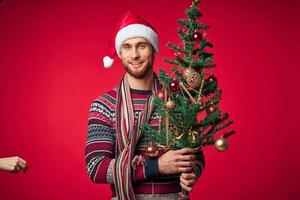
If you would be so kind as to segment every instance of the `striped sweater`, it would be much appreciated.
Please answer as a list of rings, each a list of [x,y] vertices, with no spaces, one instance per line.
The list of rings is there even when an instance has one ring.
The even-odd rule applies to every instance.
[[[112,195],[114,198],[116,195],[114,187],[113,174],[114,162],[117,155],[116,134],[115,129],[116,125],[115,120],[115,114],[117,90],[113,89],[94,100],[90,109],[88,123],[88,133],[86,146],[85,150],[86,166],[89,177],[95,183],[106,183],[111,185]],[[133,169],[133,175],[132,179],[134,192],[138,195],[146,194],[172,194],[180,192],[181,188],[179,184],[179,175],[177,174],[170,176],[160,175],[158,172],[158,161],[154,158],[148,158],[145,154],[145,149],[147,145],[151,141],[149,137],[143,135],[137,145],[137,148],[135,152],[136,158],[142,158],[144,164],[136,165]],[[144,109],[146,100],[153,91],[135,90],[131,89],[131,94],[136,121],[139,113]],[[199,152],[196,167],[196,172],[200,176],[205,163],[203,153]],[[158,129],[158,117],[155,111],[150,119],[149,123],[153,128]]]

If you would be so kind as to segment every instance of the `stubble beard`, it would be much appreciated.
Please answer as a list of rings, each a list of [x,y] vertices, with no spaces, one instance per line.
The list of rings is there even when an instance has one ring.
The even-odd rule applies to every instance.
[[[135,71],[130,68],[126,63],[123,63],[124,66],[127,73],[133,77],[137,79],[142,79],[146,77],[146,76],[152,68],[153,66],[153,61],[152,63],[148,63],[148,64],[143,70],[139,71]]]

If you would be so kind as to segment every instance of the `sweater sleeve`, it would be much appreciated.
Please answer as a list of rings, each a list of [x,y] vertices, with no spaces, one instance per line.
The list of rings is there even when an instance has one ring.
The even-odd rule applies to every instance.
[[[135,181],[139,181],[147,179],[151,179],[149,180],[155,179],[158,175],[159,177],[158,160],[157,158],[146,158],[144,164],[139,166],[135,169],[134,170],[134,179]],[[205,165],[205,158],[203,152],[204,151],[201,151],[197,153],[196,158],[197,156],[196,162],[194,168],[195,174],[196,172],[197,177],[200,177],[204,169]]]
[[[95,183],[104,183],[113,184],[114,182],[113,175],[115,159],[115,154],[114,152],[116,143],[115,130],[113,127],[113,113],[107,104],[107,99],[100,97],[93,102],[90,109],[88,123],[88,132],[87,141],[85,149],[86,168],[89,178]],[[133,169],[133,181],[140,181],[148,179],[156,176],[158,172],[157,160],[155,161],[146,159],[143,165],[139,165],[139,166]]]
[[[136,181],[151,180],[157,176],[158,174],[158,159],[156,158],[147,158],[143,160],[143,164],[133,168],[133,180]]]
[[[86,167],[88,175],[93,182],[98,183],[106,183],[113,184],[113,169],[115,158],[114,160],[115,138],[115,131],[112,127],[113,124],[112,119],[112,112],[108,105],[105,103],[105,99],[100,97],[93,102],[90,108],[88,123],[88,132],[86,145],[85,150]]]

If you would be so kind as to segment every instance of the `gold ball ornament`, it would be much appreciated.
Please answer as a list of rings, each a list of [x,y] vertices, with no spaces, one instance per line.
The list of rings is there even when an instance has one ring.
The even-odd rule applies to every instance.
[[[186,81],[189,87],[190,86],[191,88],[195,88],[200,86],[201,82],[201,80],[200,76],[197,72],[193,72],[191,73],[187,76]]]
[[[196,72],[196,70],[194,68],[188,67],[184,69],[182,73],[183,78],[186,80],[188,76],[192,73]]]
[[[227,150],[228,148],[229,143],[228,142],[225,138],[222,137],[216,140],[214,146],[215,144],[215,147],[217,150],[222,152],[223,151]]]
[[[170,110],[173,110],[176,106],[175,102],[171,100],[170,100],[166,102],[166,108]]]
[[[146,149],[145,154],[150,157],[157,157],[159,153],[158,148],[154,145],[152,144],[146,147]]]

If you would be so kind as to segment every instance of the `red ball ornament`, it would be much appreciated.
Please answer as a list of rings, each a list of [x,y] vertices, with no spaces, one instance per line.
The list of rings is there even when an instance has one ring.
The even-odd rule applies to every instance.
[[[203,40],[203,36],[201,31],[197,30],[195,30],[195,32],[193,34],[193,40],[196,41],[202,41]]]
[[[213,75],[211,75],[206,79],[210,82],[217,82],[217,78],[212,74]]]
[[[159,99],[164,100],[165,98],[165,91],[163,90],[158,90],[156,94]]]
[[[179,89],[180,88],[179,85],[178,81],[174,80],[169,83],[169,87],[172,92],[177,92]]]
[[[217,109],[216,105],[213,104],[211,105],[207,108],[207,111],[206,111],[208,115],[209,115],[213,114],[216,110]]]
[[[206,77],[205,82],[203,87],[203,91],[202,93],[206,96],[210,95],[211,93],[215,92],[218,86],[217,78],[212,74],[207,78]]]

